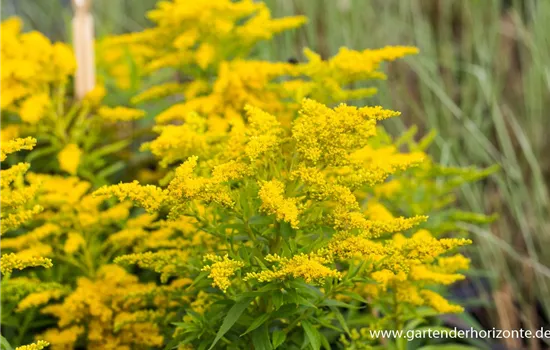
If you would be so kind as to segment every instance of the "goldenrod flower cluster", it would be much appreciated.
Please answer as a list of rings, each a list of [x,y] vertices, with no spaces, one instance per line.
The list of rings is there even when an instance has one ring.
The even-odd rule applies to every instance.
[[[244,266],[244,263],[237,261],[232,260],[228,258],[228,254],[223,257],[224,258],[210,254],[205,256],[205,260],[213,262],[211,265],[207,265],[203,267],[203,271],[210,271],[208,277],[213,280],[213,286],[218,288],[225,292],[226,289],[230,286],[231,282],[229,278],[233,276],[238,269]]]
[[[358,51],[345,48],[325,60],[309,49],[304,49],[305,60],[296,64],[253,60],[254,44],[306,23],[302,16],[273,19],[265,3],[249,0],[165,0],[147,15],[154,25],[141,32],[112,37],[97,43],[99,71],[116,79],[117,88],[137,92],[130,101],[136,104],[164,99],[170,106],[155,116],[156,126],[141,125],[154,136],[141,145],[139,158],[126,151],[130,143],[127,129],[118,127],[145,117],[145,112],[128,106],[106,106],[103,101],[111,86],[100,84],[81,101],[75,101],[67,88],[76,66],[69,46],[51,42],[38,32],[21,33],[21,22],[13,18],[2,23],[2,130],[1,151],[2,287],[3,309],[10,310],[6,334],[25,343],[45,339],[20,349],[59,349],[246,348],[272,348],[277,337],[279,348],[302,348],[314,332],[327,347],[367,348],[380,345],[379,340],[368,338],[366,329],[401,329],[421,311],[425,316],[463,311],[461,307],[446,299],[446,286],[463,279],[470,260],[458,250],[471,243],[459,229],[461,221],[483,224],[491,218],[450,209],[458,185],[488,176],[493,169],[484,170],[447,168],[434,162],[425,151],[434,134],[414,142],[414,129],[394,140],[379,123],[400,113],[378,106],[356,107],[343,102],[375,94],[363,81],[385,78],[381,64],[418,51],[410,46]],[[137,167],[128,173],[123,164]]]
[[[28,136],[32,136],[38,141],[37,149],[41,150],[37,159],[50,163],[48,171],[54,170],[50,159],[42,160],[52,154],[57,154],[55,171],[68,173],[73,176],[79,171],[99,182],[105,179],[95,178],[95,173],[105,168],[105,163],[98,157],[105,157],[121,149],[128,144],[120,143],[121,147],[115,148],[110,143],[122,142],[114,127],[116,122],[128,122],[145,117],[145,111],[123,106],[110,107],[101,104],[106,91],[100,84],[82,101],[76,101],[70,92],[70,81],[75,78],[76,62],[71,47],[64,43],[53,43],[41,33],[34,31],[23,33],[21,21],[17,18],[11,18],[1,23],[2,43],[0,53],[2,64],[2,73],[0,79],[1,90],[0,94],[2,117],[2,151],[0,158],[3,162],[8,153],[18,149],[29,149]],[[21,137],[17,141],[11,140]]]
[[[27,345],[17,347],[16,350],[41,350],[45,348],[50,345],[48,342],[41,340],[40,340],[35,343],[34,343]]]
[[[30,166],[28,163],[18,163],[11,167],[0,171],[2,196],[1,201],[2,210],[1,213],[1,233],[3,234],[17,230],[21,226],[32,219],[36,214],[40,213],[43,209],[35,200],[36,194],[38,189],[38,185],[30,185],[24,181],[24,176]],[[21,270],[27,267],[31,267],[42,266],[48,268],[52,266],[51,260],[36,253],[31,251],[24,251],[18,253],[2,254],[0,266],[3,275],[10,275],[14,269]],[[35,139],[29,137],[25,139],[2,140],[2,161],[6,160],[7,155],[14,153],[21,150],[31,150],[36,143]]]
[[[306,98],[291,128],[287,129],[272,115],[258,108],[245,107],[244,122],[234,122],[234,127],[211,142],[206,152],[210,157],[202,161],[197,156],[191,156],[174,170],[172,177],[165,189],[155,186],[155,192],[164,193],[156,209],[158,213],[168,211],[172,220],[192,220],[196,231],[209,234],[213,250],[205,254],[205,260],[212,262],[201,267],[214,286],[228,296],[271,286],[287,290],[288,284],[301,281],[314,286],[332,285],[335,299],[349,301],[343,286],[392,312],[379,320],[380,324],[397,327],[415,314],[408,311],[420,307],[430,307],[437,313],[460,312],[462,308],[449,302],[432,288],[464,279],[459,271],[468,268],[468,261],[463,255],[445,256],[449,252],[472,242],[461,238],[437,238],[427,230],[414,228],[427,220],[427,216],[397,217],[383,204],[388,198],[380,196],[378,188],[400,179],[400,173],[422,167],[427,157],[423,152],[398,153],[397,148],[382,142],[385,134],[377,128],[375,121],[398,114],[378,108],[358,108],[342,105],[332,109]],[[134,264],[160,273],[165,281],[171,276],[185,277],[193,273],[192,265],[199,261],[185,248],[182,252],[172,247],[163,250],[117,257],[117,262]],[[101,194],[116,193],[121,184],[99,190]],[[192,326],[182,324],[182,331],[196,329]],[[144,208],[151,208],[149,204],[140,203]]]

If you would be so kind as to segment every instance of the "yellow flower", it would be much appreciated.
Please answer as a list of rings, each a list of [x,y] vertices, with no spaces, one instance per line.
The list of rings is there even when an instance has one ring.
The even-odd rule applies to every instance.
[[[202,69],[206,69],[213,61],[216,54],[216,48],[211,45],[207,43],[203,43],[197,50],[196,55],[196,59],[198,66]]]
[[[43,209],[40,205],[34,205],[31,209],[25,210],[20,210],[16,212],[6,214],[2,211],[1,230],[2,234],[6,232],[17,228],[26,222],[34,218],[36,214],[40,213]]]
[[[47,110],[51,104],[49,96],[45,93],[41,93],[39,94],[33,95],[25,100],[22,104],[19,114],[24,122],[31,124],[35,124],[39,122],[46,114]]]
[[[145,116],[145,112],[141,110],[125,107],[118,106],[113,108],[111,107],[103,106],[99,108],[98,115],[105,120],[110,122],[123,121],[130,121],[139,119]]]
[[[94,88],[85,95],[84,100],[85,101],[89,103],[90,105],[95,106],[99,105],[105,96],[107,92],[104,85],[100,83],[98,83]]]
[[[136,264],[140,267],[146,269],[150,269],[158,273],[161,273],[161,281],[166,282],[169,277],[175,275],[182,265],[186,264],[190,253],[189,251],[173,250],[162,250],[157,252],[149,252],[130,254],[117,257],[114,261],[117,264],[123,264],[125,265]]]
[[[68,254],[73,254],[80,249],[80,248],[85,246],[86,242],[84,238],[80,233],[76,232],[70,232],[64,245],[64,251]]]
[[[388,209],[381,204],[377,202],[373,201],[369,201],[368,204],[367,209],[365,213],[369,216],[370,219],[375,220],[390,220],[394,219],[394,217]]]
[[[440,257],[438,260],[438,267],[444,271],[448,273],[452,273],[461,270],[468,270],[471,260],[460,254],[452,256],[448,257]]]
[[[234,203],[227,187],[221,183],[227,179],[218,175],[214,178],[198,177],[193,174],[198,163],[198,157],[193,156],[176,169],[174,177],[170,183],[167,190],[170,197],[175,203],[179,203],[195,199],[202,200],[208,203],[213,202],[226,207],[232,207]]]
[[[0,152],[0,161],[4,161],[6,159],[7,155],[21,150],[32,150],[36,144],[36,139],[30,137],[25,138],[19,138],[12,140],[2,140],[0,147],[1,151]]]
[[[1,175],[0,179],[1,183],[1,189],[7,189],[9,185],[22,177],[25,172],[29,169],[30,165],[29,163],[19,163],[7,169],[1,171]]]
[[[55,43],[52,48],[52,62],[55,69],[53,77],[59,81],[63,81],[75,72],[76,68],[76,60],[72,50],[71,46],[64,43]]]
[[[52,343],[53,347],[64,348],[72,348],[79,337],[83,337],[89,348],[100,349],[111,348],[115,345],[121,348],[131,349],[142,346],[147,348],[160,346],[164,340],[157,325],[150,322],[117,324],[117,315],[124,315],[133,311],[132,307],[138,307],[143,304],[131,296],[131,293],[142,293],[151,289],[149,285],[140,283],[137,277],[131,275],[122,268],[115,265],[104,265],[98,270],[94,279],[78,277],[76,289],[72,293],[65,297],[61,304],[50,305],[42,309],[42,313],[58,317],[58,329],[49,329],[41,336]]]
[[[61,228],[55,224],[51,223],[46,223],[36,228],[31,231],[13,238],[2,238],[2,249],[10,249],[21,250],[41,241],[42,240],[53,235],[61,233]]]
[[[438,284],[448,285],[456,282],[465,278],[465,276],[460,274],[453,274],[443,273],[432,271],[424,265],[419,265],[417,266],[413,266],[410,273],[412,281],[423,281]]]
[[[204,260],[211,261],[212,264],[203,267],[202,271],[210,271],[208,277],[213,280],[212,286],[220,288],[224,293],[231,284],[231,282],[229,278],[233,276],[237,270],[244,266],[244,262],[237,261],[230,259],[227,254],[223,258],[212,254],[209,254],[205,256]]]
[[[293,198],[284,198],[284,184],[277,180],[271,180],[262,184],[260,189],[258,195],[262,202],[260,209],[270,215],[275,214],[278,220],[290,223],[293,228],[297,229],[299,222],[298,218],[300,211],[297,205],[297,199]]]
[[[27,345],[25,345],[17,347],[16,348],[15,350],[41,350],[45,348],[51,344],[46,341],[42,340],[38,340],[37,342]]]
[[[10,274],[15,269],[22,270],[28,267],[36,267],[41,266],[47,268],[53,267],[52,261],[50,259],[42,257],[22,257],[13,253],[3,254],[1,257],[0,268],[3,275]]]
[[[184,125],[171,125],[154,128],[160,135],[155,140],[142,146],[142,149],[148,149],[156,156],[161,159],[161,165],[165,166],[179,160],[183,160],[193,155],[201,156],[205,156],[209,155],[210,147],[211,142],[218,137],[215,133],[207,131],[207,120],[194,113],[188,113],[184,119]]]
[[[0,133],[0,139],[3,142],[17,138],[20,136],[20,125],[14,124],[10,124],[6,125],[3,121],[2,127]]]
[[[79,148],[77,144],[72,143],[67,145],[60,151],[58,155],[58,159],[60,167],[60,169],[65,171],[72,175],[76,174],[81,159],[82,153],[81,149]]]
[[[137,203],[142,206],[148,211],[153,212],[157,210],[162,204],[165,198],[164,190],[152,185],[141,186],[137,181],[130,183],[121,183],[117,185],[104,186],[93,193],[96,196],[101,196],[106,197],[115,196],[121,201],[127,200],[127,199]]]
[[[397,273],[391,271],[386,269],[385,269],[371,273],[371,278],[375,281],[381,284],[381,285],[384,290],[388,287],[395,283],[404,281],[408,278],[405,273],[401,271]]]
[[[62,349],[73,348],[79,336],[84,333],[84,327],[78,326],[71,326],[73,327],[66,328],[62,330],[53,329],[49,329],[45,331],[42,335],[42,337],[48,340],[52,344],[54,349]]]
[[[440,295],[435,292],[428,290],[422,290],[420,293],[425,300],[427,304],[433,308],[440,313],[458,313],[463,312],[463,308],[460,306],[451,304],[444,298]]]
[[[374,261],[380,260],[394,252],[382,244],[383,243],[373,241],[361,236],[357,236],[345,233],[339,233],[333,237],[328,246],[328,249],[334,257],[347,260],[356,257],[360,257],[366,259],[371,259]]]
[[[43,305],[53,300],[61,298],[65,294],[65,290],[53,289],[52,290],[48,290],[32,293],[28,295],[23,299],[19,303],[17,307],[17,312],[22,312],[30,308],[31,308]]]
[[[247,135],[249,139],[246,145],[245,150],[246,155],[252,160],[256,159],[267,152],[275,149],[281,142],[280,136],[282,135],[283,131],[280,124],[274,116],[257,108],[247,105],[245,109],[247,115],[249,126],[247,131]]]
[[[307,254],[302,253],[294,256],[290,259],[281,257],[277,255],[269,255],[265,257],[266,261],[277,263],[273,271],[269,270],[265,270],[260,272],[247,273],[245,280],[257,280],[260,282],[268,282],[276,280],[284,280],[288,278],[303,278],[306,283],[318,283],[327,278],[341,278],[341,273],[324,265],[332,263],[332,260],[324,254],[313,253]]]
[[[349,163],[349,157],[352,152],[367,145],[368,139],[376,133],[375,126],[377,121],[367,117],[367,113],[360,109],[342,104],[333,110],[319,103],[309,99],[303,99],[300,117],[293,123],[292,134],[296,142],[298,152],[302,155],[304,160],[315,164],[319,162],[330,165],[344,165]]]

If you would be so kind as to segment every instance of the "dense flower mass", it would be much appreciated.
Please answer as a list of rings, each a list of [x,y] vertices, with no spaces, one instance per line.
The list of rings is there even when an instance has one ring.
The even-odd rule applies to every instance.
[[[343,105],[331,108],[306,98],[290,129],[286,128],[272,115],[258,108],[246,107],[245,122],[235,122],[236,129],[220,132],[203,154],[207,159],[191,156],[174,170],[166,188],[150,187],[161,194],[154,212],[168,212],[171,220],[192,220],[197,231],[209,234],[210,247],[205,250],[206,264],[201,268],[215,287],[228,296],[257,290],[260,302],[264,298],[278,298],[272,313],[287,302],[291,304],[309,298],[304,294],[288,298],[264,295],[260,291],[270,286],[285,293],[306,293],[293,284],[302,281],[313,286],[332,286],[331,299],[351,302],[348,292],[373,301],[392,312],[378,320],[377,327],[395,327],[396,314],[401,323],[414,316],[406,310],[428,306],[437,313],[460,312],[462,308],[449,302],[432,287],[450,284],[463,278],[459,271],[468,268],[468,259],[461,255],[447,256],[448,252],[472,242],[462,238],[438,238],[428,230],[415,228],[427,220],[427,216],[397,217],[383,204],[389,198],[380,196],[380,188],[384,188],[425,164],[427,156],[420,150],[409,153],[399,153],[385,134],[376,127],[376,121],[398,114],[378,108],[359,108]],[[184,278],[193,273],[190,264],[199,261],[185,250],[179,251],[171,248],[117,257],[119,263],[132,264],[161,273],[165,282],[172,276]],[[115,193],[120,186],[140,186],[135,183],[111,186],[100,190],[101,194]],[[197,324],[181,323],[179,332],[196,332]],[[151,209],[151,205],[129,197],[139,205]],[[182,241],[180,247],[189,247]]]
[[[303,16],[273,19],[265,3],[249,0],[166,0],[148,14],[153,26],[141,32],[114,36],[97,43],[99,70],[108,77],[81,101],[73,99],[68,84],[76,70],[72,50],[65,44],[53,43],[38,32],[22,33],[19,19],[2,22],[2,132],[1,139],[2,300],[3,336],[15,345],[22,349],[164,349],[266,349],[331,348],[366,349],[395,344],[366,336],[369,329],[402,329],[420,324],[431,315],[462,312],[462,307],[447,299],[446,286],[463,279],[470,260],[457,250],[471,243],[458,228],[461,220],[479,224],[489,220],[482,215],[451,210],[456,186],[488,176],[492,170],[446,168],[434,162],[425,151],[434,135],[430,134],[416,143],[413,130],[394,140],[379,123],[400,114],[380,106],[354,107],[346,102],[372,95],[376,89],[364,86],[365,81],[384,78],[381,64],[418,51],[410,46],[358,51],[345,48],[325,60],[309,49],[304,49],[305,61],[296,64],[255,60],[254,44],[305,24]],[[127,106],[106,106],[103,99],[112,88],[136,92],[132,104],[160,102],[153,127],[147,122],[149,113]],[[141,121],[140,135],[146,135],[140,147],[130,147],[129,123]]]
[[[114,153],[122,149],[128,144],[117,135],[116,123],[133,121],[144,117],[145,111],[123,106],[110,107],[102,104],[106,93],[100,84],[81,102],[75,101],[71,93],[69,82],[75,77],[76,63],[71,47],[64,43],[53,43],[41,33],[34,31],[23,33],[21,21],[15,17],[2,22],[0,58],[2,62],[2,71],[0,79],[1,90],[0,94],[2,117],[2,152],[0,159],[4,161],[6,153],[18,149],[28,149],[28,137],[33,136],[37,141],[35,157],[42,163],[48,164],[47,171],[61,171],[73,175],[83,171],[85,177],[96,182],[105,182],[104,177],[95,174],[107,174],[105,160],[116,161],[116,157],[108,158]],[[48,156],[57,155],[57,162],[52,162]]]

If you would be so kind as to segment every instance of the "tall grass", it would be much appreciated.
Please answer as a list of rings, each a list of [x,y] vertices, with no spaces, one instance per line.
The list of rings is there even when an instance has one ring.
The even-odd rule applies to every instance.
[[[405,112],[405,123],[394,123],[388,126],[395,131],[402,130],[405,125],[417,124],[424,130],[435,128],[439,133],[431,153],[444,164],[486,166],[496,163],[501,165],[501,171],[483,183],[462,187],[461,205],[472,210],[499,213],[500,219],[489,228],[463,227],[471,231],[476,241],[473,256],[477,282],[482,281],[476,294],[485,301],[489,314],[485,324],[503,329],[536,328],[547,325],[550,308],[550,254],[546,249],[550,240],[550,196],[548,190],[550,179],[550,157],[548,153],[550,122],[550,85],[550,1],[483,1],[467,0],[423,1],[343,0],[339,1],[271,0],[270,5],[277,15],[303,13],[312,19],[307,28],[280,40],[277,46],[266,48],[262,55],[283,58],[299,54],[298,46],[309,45],[327,56],[335,53],[340,45],[358,49],[394,44],[417,45],[421,52],[417,57],[409,59],[406,66],[393,66],[387,84],[381,84],[377,102]],[[508,346],[515,349],[524,347],[517,340],[505,340]],[[535,350],[539,345],[535,340],[528,345]]]
[[[342,46],[359,49],[395,44],[417,45],[421,51],[420,55],[390,67],[388,81],[379,84],[380,94],[368,103],[377,103],[403,111],[404,117],[387,125],[392,131],[399,132],[416,123],[422,132],[437,128],[438,136],[431,150],[434,157],[444,164],[483,167],[497,163],[501,165],[501,171],[482,183],[464,186],[461,192],[461,205],[467,209],[499,214],[501,218],[488,228],[463,227],[471,232],[476,242],[472,255],[475,269],[471,280],[478,283],[477,298],[482,300],[488,313],[480,316],[485,325],[503,329],[526,328],[537,329],[548,324],[550,313],[550,254],[546,249],[550,241],[550,159],[549,148],[550,114],[550,1],[540,0],[497,1],[465,0],[267,0],[275,15],[305,14],[311,19],[305,28],[280,37],[272,44],[261,46],[258,56],[271,59],[301,58],[302,47],[308,45],[326,57],[333,54]],[[136,30],[147,24],[142,14],[154,5],[154,0],[94,0],[98,34]],[[53,13],[67,21],[70,15],[70,8],[57,1],[12,0],[3,2],[3,16],[16,12],[24,17],[29,25],[62,39],[67,33],[54,18],[44,14]],[[523,348],[518,340],[504,340],[510,348]],[[541,345],[531,340],[528,347],[536,350]]]

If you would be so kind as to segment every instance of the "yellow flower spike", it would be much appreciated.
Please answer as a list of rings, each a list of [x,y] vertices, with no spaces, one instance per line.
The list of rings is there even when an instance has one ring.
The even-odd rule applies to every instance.
[[[267,152],[275,149],[281,142],[281,136],[283,132],[281,125],[274,116],[257,108],[247,105],[245,109],[247,115],[249,126],[247,134],[249,140],[245,148],[246,155],[252,160],[256,159]]]
[[[76,175],[78,167],[80,163],[81,157],[83,152],[78,146],[77,144],[72,143],[67,145],[60,151],[58,155],[58,159],[60,167],[60,169],[67,172],[71,175]]]
[[[117,185],[104,186],[94,192],[94,196],[110,197],[111,196],[117,197],[121,201],[130,200],[140,205],[149,212],[155,212],[162,204],[165,199],[165,195],[163,190],[153,185],[148,185],[142,186],[136,181],[129,183],[121,183]]]
[[[453,273],[460,270],[468,270],[471,260],[460,254],[456,255],[447,257],[440,257],[438,260],[438,267],[444,271],[448,273]]]
[[[64,43],[55,43],[52,48],[52,62],[55,67],[54,75],[54,79],[62,82],[66,80],[68,76],[73,74],[76,69],[76,60],[73,52],[71,46]]]
[[[84,238],[80,233],[76,232],[70,232],[68,235],[67,239],[65,242],[63,249],[67,254],[73,254],[79,250],[80,248],[85,246],[86,242]]]
[[[0,161],[4,161],[8,155],[21,150],[32,150],[36,144],[36,139],[30,137],[25,138],[19,138],[12,140],[3,140],[0,145]]]
[[[6,142],[6,141],[18,138],[20,135],[21,129],[20,125],[16,124],[9,124],[3,123],[0,132],[0,140],[2,140],[2,142]]]
[[[219,182],[223,182],[239,180],[246,176],[251,175],[252,171],[251,167],[244,163],[232,160],[232,161],[215,166],[212,171],[212,177],[215,181]]]
[[[92,106],[96,106],[99,105],[105,96],[107,92],[105,87],[102,83],[97,83],[95,87],[84,96],[84,100]]]
[[[38,340],[37,342],[27,345],[20,346],[15,348],[15,350],[40,350],[44,349],[50,345],[51,344],[46,341],[42,340]]]
[[[396,283],[405,281],[407,279],[407,275],[403,272],[395,273],[389,270],[384,269],[379,271],[372,273],[370,277],[381,285],[384,290],[389,287]]]
[[[197,50],[196,54],[196,58],[195,58],[198,66],[202,69],[206,69],[214,60],[216,53],[216,48],[211,45],[207,43],[203,43]]]
[[[28,295],[24,298],[18,303],[16,311],[19,312],[23,312],[28,309],[40,306],[46,304],[52,300],[60,299],[65,293],[65,291],[60,289],[54,289],[52,290],[48,290],[32,293]]]
[[[203,177],[195,177],[194,172],[198,164],[198,157],[192,156],[185,162],[176,169],[174,178],[169,184],[167,191],[169,198],[176,203],[180,203],[195,199],[202,200],[208,203],[217,203],[225,207],[232,207],[234,203],[228,188],[223,182],[230,179],[225,176],[220,176],[219,172],[216,172],[216,177],[209,178]],[[236,168],[232,170],[240,171],[245,169],[241,167],[240,169]],[[237,176],[242,176],[242,174],[234,173]]]
[[[298,229],[299,221],[298,217],[300,213],[297,203],[297,199],[293,198],[284,198],[284,184],[277,180],[272,180],[266,182],[261,185],[258,195],[262,202],[260,210],[270,215],[276,215],[277,221],[284,221],[290,223],[293,228]]]
[[[98,113],[99,116],[106,121],[112,122],[123,121],[130,121],[139,119],[145,116],[145,111],[140,110],[131,108],[118,106],[116,107],[111,107],[103,106],[99,108]]]
[[[152,286],[139,282],[138,278],[130,274],[120,267],[115,265],[102,265],[93,279],[82,277],[78,278],[76,288],[63,299],[62,303],[47,306],[41,309],[43,314],[52,315],[58,318],[58,329],[54,328],[48,329],[40,336],[51,343],[53,347],[64,348],[73,348],[76,341],[84,341],[91,348],[101,349],[108,348],[114,344],[119,347],[131,349],[142,346],[149,347],[159,347],[164,340],[157,325],[141,317],[142,322],[120,322],[127,314],[135,311],[134,307],[139,307],[144,304],[131,294],[135,293],[141,295],[150,291]],[[164,312],[162,303],[159,307],[159,313]]]
[[[365,117],[358,108],[342,104],[335,108],[331,109],[315,101],[308,99],[303,99],[299,118],[295,120],[292,129],[292,135],[296,143],[298,152],[302,155],[303,159],[314,164],[320,163],[337,166],[349,164],[349,155],[354,151],[367,145],[369,137],[374,136],[376,132],[376,120]]]
[[[367,203],[367,209],[365,212],[368,217],[373,220],[390,220],[394,219],[394,217],[388,209],[380,203],[379,203],[372,200]]]
[[[216,133],[207,131],[207,120],[194,113],[189,113],[184,119],[185,123],[182,125],[171,125],[154,128],[160,134],[156,139],[143,145],[141,149],[148,149],[156,156],[161,159],[161,165],[165,166],[179,160],[183,160],[193,155],[201,156],[209,156],[211,148],[210,143],[218,137]]]
[[[423,265],[418,265],[411,268],[410,276],[413,281],[420,281],[429,282],[435,284],[449,285],[465,278],[465,276],[460,274],[453,274],[443,273],[432,271],[427,267]]]
[[[9,185],[22,177],[25,172],[30,168],[30,163],[19,163],[7,169],[1,171],[1,175],[0,180],[2,189],[6,189]]]
[[[84,327],[72,326],[73,327],[66,328],[62,330],[53,329],[49,329],[44,332],[41,337],[46,339],[52,344],[54,348],[73,348],[78,338],[84,331]]]
[[[204,261],[210,261],[213,263],[211,265],[207,265],[203,267],[202,271],[210,271],[208,277],[213,280],[212,286],[217,287],[225,293],[227,289],[231,284],[231,282],[229,278],[235,275],[236,271],[242,267],[244,267],[244,263],[239,261],[232,260],[226,254],[223,258],[212,254],[209,254],[204,257]]]
[[[53,266],[52,262],[50,259],[42,257],[20,257],[19,255],[12,253],[4,254],[1,256],[0,269],[3,275],[11,274],[14,269],[18,270],[22,270],[28,267],[40,267],[49,268]]]
[[[62,229],[58,225],[51,223],[46,223],[29,232],[12,238],[2,238],[2,249],[13,249],[19,251],[30,246],[39,242],[42,240],[54,235],[56,235],[62,232]]]
[[[285,280],[289,278],[303,278],[306,283],[317,284],[321,283],[325,278],[341,278],[341,273],[334,269],[330,268],[324,265],[332,263],[332,259],[325,254],[312,253],[308,254],[298,254],[289,259],[280,257],[276,255],[269,255],[264,258],[268,261],[272,262],[276,265],[273,270],[266,270],[259,272],[246,273],[245,280],[256,280],[260,282],[270,282],[276,280]]]
[[[446,299],[437,293],[429,290],[421,290],[421,296],[425,299],[426,303],[440,313],[459,313],[465,310],[460,306],[449,303]]]
[[[8,37],[8,38],[16,35],[20,33],[23,26],[23,23],[21,19],[17,17],[11,17],[1,22],[1,30],[4,35],[3,37]]]
[[[2,234],[6,232],[17,228],[26,222],[29,221],[42,211],[43,211],[43,207],[39,205],[35,205],[30,209],[26,210],[22,210],[14,213],[10,213],[6,215],[2,215],[1,226],[1,232]]]
[[[166,249],[161,251],[130,254],[120,256],[114,259],[114,263],[118,264],[129,265],[135,264],[144,269],[149,269],[161,274],[161,281],[166,282],[169,277],[176,274],[178,267],[186,263],[190,253],[189,251],[173,250]]]

